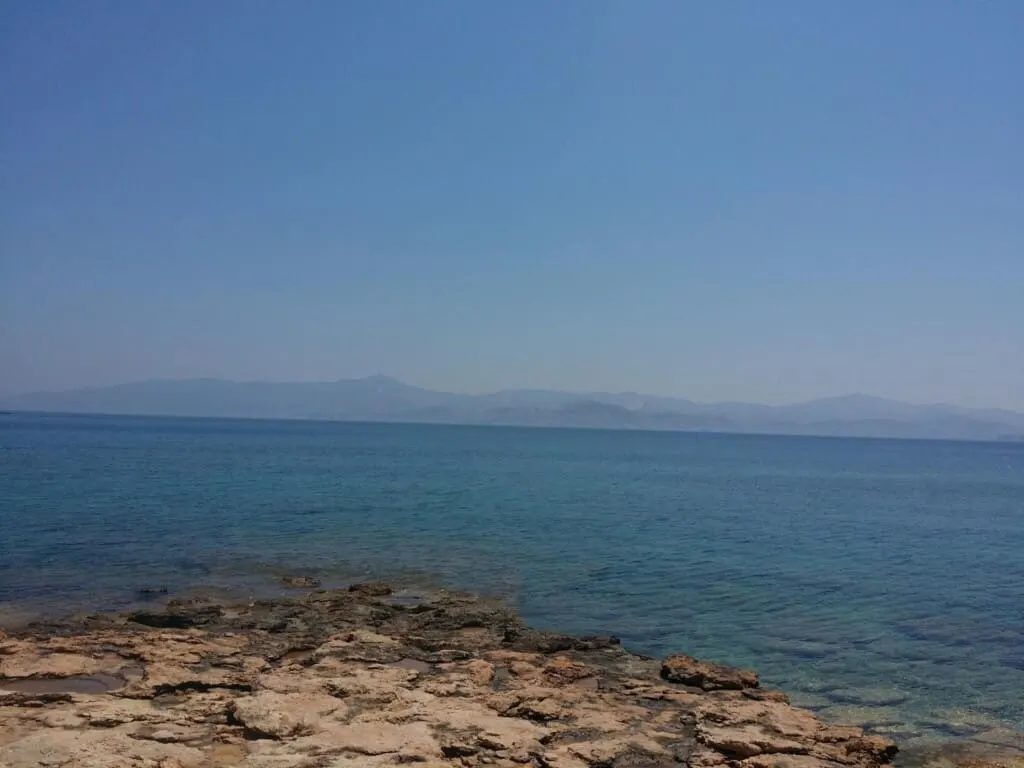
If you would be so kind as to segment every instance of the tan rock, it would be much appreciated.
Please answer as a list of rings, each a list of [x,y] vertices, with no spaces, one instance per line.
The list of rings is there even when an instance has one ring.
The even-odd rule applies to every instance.
[[[396,689],[400,687],[408,687],[419,677],[415,671],[382,665],[365,665],[326,660],[309,669],[313,674],[322,678],[322,684],[331,694],[340,698],[366,696],[392,700]]]
[[[555,700],[551,698],[542,698],[540,699],[530,699],[521,702],[514,707],[513,711],[516,716],[540,722],[546,722],[560,718],[564,713],[563,707]]]
[[[624,755],[637,753],[654,756],[667,754],[665,748],[655,741],[639,736],[622,736],[614,738],[609,738],[596,741],[582,742],[570,745],[568,749],[569,753],[581,759],[591,765],[613,765],[617,759]]]
[[[592,764],[573,754],[568,746],[564,746],[551,750],[547,751],[542,754],[543,764],[547,768],[587,768]]]
[[[483,749],[499,751],[537,751],[541,749],[541,740],[545,739],[550,733],[549,729],[539,724],[514,717],[504,717],[495,714],[477,703],[444,710],[434,718],[434,722],[446,729],[462,732],[476,732],[476,744]]]
[[[240,670],[232,670],[217,668],[204,669],[177,664],[156,662],[147,666],[144,676],[140,679],[132,682],[121,691],[122,695],[143,698],[147,698],[164,693],[172,693],[182,690],[208,690],[212,688],[237,689],[246,689],[251,687],[251,679]]]
[[[742,759],[762,754],[807,754],[821,725],[811,713],[778,703],[738,699],[710,698],[696,708],[697,723],[696,730],[698,740],[722,753]]]
[[[504,650],[488,651],[482,657],[493,664],[500,664],[509,665],[515,662],[524,663],[534,667],[538,667],[542,664],[544,657],[539,654]]]
[[[335,712],[344,707],[344,703],[334,697],[306,693],[283,694],[272,691],[262,691],[254,695],[235,699],[229,706],[232,716],[250,733],[257,737],[280,739],[314,733],[323,716]]]
[[[745,768],[826,768],[827,764],[820,759],[809,755],[769,754],[771,755],[758,755],[741,761],[739,765]]]
[[[88,718],[87,718],[69,709],[42,709],[34,719],[39,724],[49,728],[70,729],[80,728],[89,724]],[[15,716],[14,713],[7,713],[7,716],[11,717]],[[0,708],[0,717],[4,716],[3,710]]]
[[[76,701],[75,712],[90,728],[114,728],[125,725],[159,724],[174,721],[172,717],[154,707],[150,700],[138,700],[116,697],[105,696],[85,698]]]
[[[237,766],[244,762],[246,758],[246,752],[244,748],[241,744],[233,743],[214,743],[206,753],[206,763],[209,768],[216,766],[223,768],[230,766]]]
[[[678,683],[707,690],[757,688],[759,683],[756,673],[699,660],[689,656],[681,654],[670,656],[663,661],[661,672],[662,678],[670,682]]]
[[[145,765],[159,766],[176,764],[182,768],[198,768],[203,760],[203,753],[197,749],[177,744],[170,744],[134,739],[119,731],[61,731],[49,730],[34,733],[11,744],[0,747],[0,766],[39,766],[45,768],[132,768]]]
[[[177,743],[194,745],[203,744],[211,739],[213,731],[211,726],[197,725],[172,724],[148,725],[140,725],[132,729],[131,736],[136,739],[144,739],[164,743]]]
[[[811,756],[818,759],[849,764],[879,765],[889,761],[896,752],[890,740],[875,736],[864,736],[860,729],[825,726],[811,713],[783,702],[770,699],[759,700],[725,695],[709,695],[695,710],[697,740],[728,757],[744,759],[767,755]],[[794,768],[810,765],[810,761],[790,761]],[[767,768],[765,760],[755,761],[760,768]]]
[[[540,679],[543,673],[542,669],[530,662],[514,660],[508,663],[507,668],[510,674],[521,680],[531,681]]]
[[[554,685],[567,685],[588,678],[594,677],[597,673],[592,668],[564,657],[557,657],[544,665],[543,674],[548,682]]]
[[[43,676],[118,672],[129,682],[112,693],[21,692],[0,694],[0,767],[5,768],[369,768],[415,765],[419,768],[580,768],[688,764],[692,768],[877,768],[892,759],[891,743],[855,728],[824,725],[808,712],[789,705],[779,693],[761,691],[748,673],[693,660],[666,662],[665,678],[699,682],[692,688],[682,689],[659,677],[657,665],[613,645],[520,630],[513,616],[489,603],[441,595],[439,605],[411,609],[356,592],[316,593],[272,603],[241,604],[190,616],[187,603],[175,607],[175,618],[190,629],[154,629],[149,625],[97,621],[68,627],[51,638],[11,634],[0,638],[0,662],[9,670]],[[545,654],[502,647],[506,643],[529,649],[545,649]],[[1010,768],[985,763],[961,768]]]
[[[515,693],[498,693],[485,697],[486,706],[498,713],[503,714],[508,712],[522,700],[522,696]]]
[[[315,658],[322,658],[330,656],[336,656],[344,658],[361,649],[374,647],[393,648],[398,644],[394,639],[368,630],[358,630],[339,634],[331,637],[314,650],[313,654]]]
[[[21,651],[0,657],[0,677],[19,678],[43,676],[48,677],[68,677],[78,675],[90,675],[105,669],[105,662],[115,666],[115,662],[78,654],[66,653],[39,653],[32,651]]]
[[[475,659],[466,663],[464,668],[472,681],[479,686],[485,686],[490,684],[494,677],[494,665],[482,659]]]
[[[339,749],[369,756],[397,753],[405,761],[411,762],[441,756],[440,745],[427,725],[419,721],[401,725],[378,722],[356,722],[331,731],[331,742]]]

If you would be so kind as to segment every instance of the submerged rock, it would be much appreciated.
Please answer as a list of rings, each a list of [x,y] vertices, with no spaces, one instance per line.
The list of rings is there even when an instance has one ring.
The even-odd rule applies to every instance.
[[[1014,744],[993,745],[983,742],[961,742],[914,749],[908,752],[902,762],[908,768],[1024,768],[1024,737],[1017,733],[1011,740]]]
[[[283,586],[291,588],[319,588],[321,585],[321,581],[315,577],[307,576],[282,576],[279,580]]]
[[[790,705],[783,694],[760,689],[756,674],[677,655],[660,663],[628,652],[613,638],[577,638],[531,630],[501,602],[446,592],[424,596],[413,607],[392,599],[388,585],[360,585],[356,588],[237,605],[173,600],[166,611],[38,625],[0,636],[0,766],[208,768],[214,766],[341,768],[406,765],[517,768],[607,768],[687,766],[699,768],[879,768],[892,760],[895,744],[856,728],[825,725],[809,712]]]
[[[376,582],[355,583],[348,587],[348,591],[365,597],[381,597],[391,595],[394,590],[392,586],[384,583]]]
[[[167,611],[136,611],[125,615],[128,620],[135,623],[157,628],[171,628],[180,629],[203,626],[215,621],[221,617],[222,611],[221,607],[216,605],[187,606],[169,606]]]
[[[871,707],[883,707],[896,705],[906,701],[908,697],[907,693],[893,687],[875,686],[871,687],[831,689],[828,693],[828,697],[834,701],[845,704],[850,703],[856,705]]]
[[[137,600],[144,601],[152,601],[168,594],[168,589],[165,587],[142,587],[135,590],[135,596]]]

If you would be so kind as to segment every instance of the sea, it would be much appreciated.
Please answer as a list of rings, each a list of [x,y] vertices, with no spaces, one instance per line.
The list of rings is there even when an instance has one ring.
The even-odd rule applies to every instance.
[[[23,414],[0,414],[0,622],[53,613],[126,610],[165,588],[170,596],[200,589],[272,597],[282,575],[315,575],[328,587],[381,578],[418,588],[446,586],[499,595],[514,603],[532,625],[569,633],[614,633],[632,650],[657,657],[677,651],[759,671],[764,684],[782,690],[826,720],[862,725],[910,745],[957,738],[1009,744],[1024,733],[1024,444],[729,435],[701,433]]]

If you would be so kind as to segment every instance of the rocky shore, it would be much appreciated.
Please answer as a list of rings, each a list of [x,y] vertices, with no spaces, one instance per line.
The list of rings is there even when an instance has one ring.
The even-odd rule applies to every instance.
[[[39,622],[0,635],[0,766],[206,768],[235,765],[256,768],[354,768],[358,766],[484,766],[556,768],[629,768],[688,765],[697,768],[876,768],[890,762],[898,752],[893,742],[855,728],[823,724],[807,711],[791,706],[782,693],[761,689],[756,674],[680,656],[655,661],[627,652],[611,637],[571,637],[532,630],[502,603],[458,593],[404,594],[381,584],[362,584],[343,591],[313,591],[288,599],[230,604],[206,599],[170,600],[159,610]]]

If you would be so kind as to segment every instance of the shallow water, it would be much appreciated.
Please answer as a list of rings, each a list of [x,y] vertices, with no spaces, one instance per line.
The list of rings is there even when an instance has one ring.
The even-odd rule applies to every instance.
[[[0,613],[123,608],[138,602],[146,590],[204,588],[254,594],[272,594],[279,574],[313,574],[329,586],[371,576],[503,593],[516,601],[530,622],[563,631],[617,633],[630,648],[653,655],[677,650],[759,670],[763,679],[828,718],[863,723],[902,740],[977,736],[1024,727],[1024,445],[468,427],[14,415],[0,418],[0,601]]]
[[[68,693],[91,694],[99,694],[111,692],[124,686],[126,680],[110,675],[99,674],[95,675],[78,675],[60,678],[26,678],[10,680],[0,680],[0,691],[6,691],[37,694]]]

